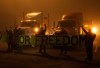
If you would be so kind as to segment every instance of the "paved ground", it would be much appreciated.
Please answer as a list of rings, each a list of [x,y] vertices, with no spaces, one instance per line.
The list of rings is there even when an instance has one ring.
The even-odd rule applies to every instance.
[[[67,56],[59,55],[59,50],[52,48],[49,46],[47,48],[47,53],[49,54],[45,55],[42,55],[38,53],[38,51],[39,47],[31,48],[27,48],[22,50],[24,51],[21,53],[17,53],[13,52],[9,53],[6,52],[7,47],[6,44],[0,44],[0,68],[95,68],[93,67],[98,68],[100,68],[100,54],[99,47],[96,51],[95,53],[94,51],[94,60],[92,61],[86,61],[84,60],[85,56],[85,51],[83,47],[79,47],[78,49],[69,49]]]

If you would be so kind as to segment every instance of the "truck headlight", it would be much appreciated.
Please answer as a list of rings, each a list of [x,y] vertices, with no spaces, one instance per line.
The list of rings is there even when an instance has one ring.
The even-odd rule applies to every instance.
[[[34,30],[36,33],[39,32],[39,28],[37,27],[35,27]]]
[[[92,32],[96,34],[97,32],[97,28],[96,27],[92,27]]]

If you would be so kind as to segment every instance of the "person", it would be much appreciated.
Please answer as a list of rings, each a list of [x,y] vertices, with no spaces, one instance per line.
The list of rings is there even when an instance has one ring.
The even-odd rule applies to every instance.
[[[88,33],[83,27],[82,25],[82,30],[84,31],[86,35],[85,36],[85,43],[87,56],[86,60],[92,60],[93,58],[93,42],[96,37],[96,34],[92,33],[91,29],[89,29]]]
[[[8,38],[7,42],[8,40],[7,44],[8,42],[8,50],[6,51],[10,52],[12,50],[13,42],[13,32],[11,28],[11,26],[9,30],[6,28],[6,31]]]
[[[41,53],[43,53],[42,50],[44,51],[44,54],[46,54],[46,45],[47,44],[43,43],[45,41],[42,41],[42,45],[41,43],[39,51]],[[44,30],[42,26],[39,33],[39,35],[41,35],[42,37],[45,36],[46,28],[46,24],[44,24]]]
[[[60,47],[60,55],[66,55],[67,53],[67,45],[62,44]],[[68,32],[66,31],[65,30],[62,26],[61,29],[60,35],[64,36],[68,35]]]
[[[14,43],[13,50],[14,48],[17,52],[21,52],[22,50],[22,48],[19,44],[19,43],[18,39],[21,34],[21,29],[17,27],[17,24],[14,29]]]

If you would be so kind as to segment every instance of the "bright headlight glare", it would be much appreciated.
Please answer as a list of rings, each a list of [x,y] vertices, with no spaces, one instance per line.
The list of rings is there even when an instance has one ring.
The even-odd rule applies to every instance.
[[[97,33],[97,28],[96,27],[92,27],[92,31],[93,33]]]
[[[39,30],[39,28],[37,27],[33,29],[35,30],[33,31],[38,32]]]

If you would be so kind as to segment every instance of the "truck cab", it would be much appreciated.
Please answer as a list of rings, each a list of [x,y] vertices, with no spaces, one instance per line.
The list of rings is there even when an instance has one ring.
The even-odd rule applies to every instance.
[[[59,31],[61,30],[57,28],[59,28],[59,27],[64,29],[69,35],[80,35],[81,33],[81,31],[80,26],[83,25],[83,18],[81,13],[71,13],[73,14],[64,15],[66,14],[63,15],[61,20],[58,21],[57,27],[55,31],[55,33]]]
[[[38,33],[42,22],[42,17],[41,19],[42,12],[34,12],[30,13],[26,13],[25,18],[24,16],[23,20],[21,20],[19,27],[21,29],[24,31],[25,35],[34,35]]]
[[[24,31],[25,35],[36,35],[34,34],[38,33],[39,29],[39,23],[35,20],[24,20],[20,22],[22,23],[21,24],[19,28],[20,28]]]

